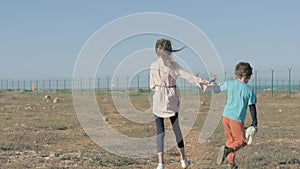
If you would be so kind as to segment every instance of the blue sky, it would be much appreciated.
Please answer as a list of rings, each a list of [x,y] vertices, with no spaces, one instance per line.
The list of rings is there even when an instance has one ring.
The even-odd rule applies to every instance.
[[[261,70],[280,69],[285,70],[292,66],[294,70],[299,70],[300,54],[300,2],[295,0],[287,1],[256,0],[252,1],[179,1],[175,0],[161,1],[157,0],[151,1],[118,1],[114,0],[104,1],[75,1],[67,0],[61,1],[57,0],[47,1],[30,0],[26,1],[1,1],[0,10],[0,79],[71,78],[73,73],[76,60],[82,48],[88,39],[100,28],[110,22],[124,16],[140,12],[160,12],[175,15],[185,19],[197,26],[212,42],[218,52],[225,69],[231,71],[236,63],[240,61],[249,61],[255,69]],[[155,42],[149,42],[144,46],[151,48]],[[192,69],[197,72],[197,65]]]

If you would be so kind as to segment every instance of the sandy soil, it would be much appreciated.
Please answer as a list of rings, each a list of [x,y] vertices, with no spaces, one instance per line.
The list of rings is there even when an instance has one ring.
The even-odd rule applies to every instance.
[[[75,112],[71,93],[65,92],[53,92],[47,93],[53,99],[43,99],[44,95],[28,92],[21,92],[12,91],[10,92],[0,92],[0,128],[1,132],[0,139],[0,168],[99,168],[103,169],[114,168],[119,169],[136,168],[151,169],[155,168],[157,164],[157,160],[156,156],[145,158],[127,158],[118,156],[108,152],[92,141],[82,128]],[[251,169],[272,168],[300,168],[300,136],[299,132],[300,126],[300,94],[293,94],[292,96],[280,95],[273,97],[266,95],[258,95],[259,104],[257,103],[259,124],[259,130],[253,144],[242,149],[237,154],[236,161],[240,168]],[[193,169],[218,168],[225,168],[226,164],[220,166],[216,165],[216,158],[219,147],[224,143],[223,129],[220,124],[213,135],[204,143],[199,143],[199,133],[209,109],[209,100],[208,96],[200,96],[201,106],[195,123],[193,127],[185,137],[186,153],[188,158],[192,164],[189,168]],[[107,122],[120,132],[133,137],[142,137],[153,136],[155,132],[154,122],[145,125],[135,124],[123,118],[115,109],[110,96],[102,95],[97,98],[99,106],[103,108],[102,112]],[[166,169],[172,169],[180,168],[179,155],[175,147],[165,153]],[[144,109],[149,108],[149,99],[135,96],[131,100],[133,105],[138,109]],[[55,97],[59,98],[59,103],[52,103]],[[246,123],[250,123],[249,114]]]

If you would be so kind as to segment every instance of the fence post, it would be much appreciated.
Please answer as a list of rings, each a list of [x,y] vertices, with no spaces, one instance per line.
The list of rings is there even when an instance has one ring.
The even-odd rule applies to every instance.
[[[110,79],[111,78],[107,77],[107,96],[109,96],[110,90],[109,92],[109,87]]]
[[[42,94],[44,94],[45,83],[43,79],[42,82]]]
[[[97,87],[98,91],[97,89],[99,95],[100,93],[100,78],[98,78],[98,79],[97,83],[98,82]]]
[[[290,66],[289,71],[289,81],[288,79],[289,84],[288,87],[289,85],[288,94],[290,97],[291,93],[291,70],[292,68]]]
[[[32,87],[33,89],[33,85],[31,84],[33,84],[31,80],[29,82],[29,89],[32,93],[33,92]]]
[[[66,80],[65,78],[63,82],[64,84],[63,83],[64,88],[64,93],[66,93]]]
[[[183,92],[183,96],[186,96],[186,80],[183,80],[183,88],[184,88]]]
[[[258,79],[258,86],[261,86],[261,81],[262,80]]]
[[[126,83],[127,87],[126,87],[128,91],[129,89],[129,77],[126,77],[126,81],[127,85]]]
[[[282,93],[285,93],[284,89],[285,91],[284,86],[284,80],[282,80]]]
[[[82,95],[83,82],[81,78],[80,81],[80,92]]]
[[[56,83],[56,90],[58,93],[59,85],[59,80],[57,78]]]
[[[148,88],[148,95],[152,94],[149,92],[151,91],[150,86],[150,75],[148,75],[147,78],[148,82],[147,80],[148,84],[147,82]]]
[[[276,94],[280,93],[279,92],[279,80],[277,78],[276,83],[276,89],[277,87]]]
[[[273,81],[274,79],[274,69],[273,68],[271,69],[272,75],[271,81],[272,79],[271,84],[272,97],[273,99],[274,93],[274,89],[273,91],[274,87]]]
[[[38,80],[36,80],[36,85],[37,95],[39,91],[39,87]]]
[[[137,83],[138,87],[137,85],[138,89],[138,96],[139,98],[140,91],[139,80],[139,76],[137,77],[137,81],[138,85]]]
[[[255,85],[254,83],[255,87],[255,93],[257,93],[257,86],[258,88],[257,83],[257,70],[255,70]]]
[[[71,92],[72,94],[75,89],[76,91],[75,84],[75,78],[72,77],[71,80]]]
[[[48,90],[51,91],[51,80],[48,80],[49,84],[48,85]]]
[[[119,91],[120,91],[119,84],[119,77],[115,77],[117,78],[117,88],[116,86],[117,92],[117,93],[118,98],[120,94]]]
[[[89,90],[91,90],[91,78],[89,78]]]

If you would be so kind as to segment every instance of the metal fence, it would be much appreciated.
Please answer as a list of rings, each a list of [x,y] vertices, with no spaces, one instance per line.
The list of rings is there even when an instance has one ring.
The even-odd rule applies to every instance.
[[[76,90],[85,90],[108,91],[115,91],[132,90],[136,89],[137,92],[143,91],[141,92],[149,91],[149,75],[138,75],[133,78],[125,77],[112,77],[110,76],[93,78],[71,79],[73,78],[58,79],[36,80],[22,80],[0,79],[0,91],[15,91],[34,92],[41,93],[55,91],[69,91],[75,87],[76,87]],[[299,76],[300,70],[296,69],[289,68],[285,70],[280,69],[260,70],[255,70],[253,75],[249,83],[250,86],[252,86],[256,93],[266,93],[274,95],[279,94],[289,94],[296,93],[300,92],[300,78]],[[182,91],[189,90],[197,90],[196,86],[183,79],[179,78],[177,83]],[[225,80],[230,80],[234,79],[233,73],[226,71],[225,74]],[[209,77],[200,76],[207,79]],[[199,73],[195,73],[196,77]]]

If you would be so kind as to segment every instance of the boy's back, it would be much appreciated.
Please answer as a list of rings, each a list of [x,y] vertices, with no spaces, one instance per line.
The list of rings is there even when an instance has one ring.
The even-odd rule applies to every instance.
[[[244,83],[242,83],[237,80],[231,80],[233,81],[228,81],[224,83],[224,84],[219,87],[222,92],[227,91],[227,100],[223,115],[231,119],[235,120],[239,122],[244,122],[246,117],[246,112],[248,104],[249,105],[255,104],[256,102],[256,96],[252,88],[248,85]]]

